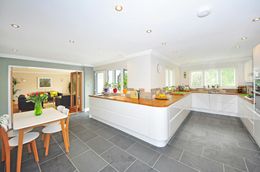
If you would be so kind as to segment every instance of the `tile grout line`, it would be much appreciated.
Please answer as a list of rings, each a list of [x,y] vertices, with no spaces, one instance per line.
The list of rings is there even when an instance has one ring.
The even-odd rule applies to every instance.
[[[156,152],[160,153],[160,155],[159,157],[162,156],[161,155],[162,154],[158,151],[154,150],[148,146],[142,143],[135,141],[135,143],[139,143],[148,148],[149,149],[150,149]],[[222,162],[216,161],[216,160],[205,157],[202,155],[198,155],[209,160],[211,160],[218,163],[223,164],[223,168],[224,168],[224,164]],[[118,135],[121,133],[117,134],[113,136],[111,138],[116,136],[117,135]],[[110,141],[105,138],[104,139],[106,140],[110,142],[112,141]],[[193,152],[187,151],[188,152],[194,154]],[[102,137],[103,139],[103,136],[102,136],[98,134],[96,134]],[[203,146],[203,151],[205,149]],[[174,159],[170,157],[168,157],[171,159]],[[155,165],[155,164],[158,162],[155,162],[154,167]],[[103,128],[98,129],[100,130]],[[119,147],[121,150],[122,148]],[[115,145],[117,147],[119,146]],[[132,146],[131,144],[130,148]],[[203,154],[203,153],[204,152],[200,153]],[[231,167],[233,168],[232,165]],[[94,133],[96,133],[95,131]],[[131,139],[130,137],[129,139]],[[114,145],[114,143],[112,144]],[[173,144],[172,146],[174,146]],[[159,159],[158,157],[158,159],[159,161]],[[176,160],[175,158],[174,160]],[[236,167],[235,169],[237,169]],[[184,149],[183,150],[184,152]]]
[[[108,163],[105,165],[111,165],[112,167],[111,163],[110,163],[104,159],[101,155],[98,154],[90,147],[84,142],[83,142],[84,141],[80,139],[76,134],[72,133],[76,138],[77,138],[87,146],[88,146],[90,150],[100,158],[106,163]],[[111,147],[110,149],[112,149]],[[118,171],[118,170],[117,169],[117,171]]]
[[[70,161],[77,171],[79,171],[79,170],[76,166],[72,160],[71,158],[70,160],[70,158],[67,154],[62,148],[58,142],[57,141],[55,137],[53,138],[60,148],[64,153],[68,159]]]
[[[134,155],[133,155],[130,153],[126,151],[128,148],[125,150],[120,147],[116,145],[113,143],[113,144],[124,152],[131,155],[132,156],[137,160],[141,161],[142,162],[152,168],[153,168],[151,165],[145,162]],[[187,165],[184,163],[180,162],[177,160],[171,157],[166,156],[168,155],[163,154],[163,155],[171,159],[176,161],[177,162],[181,163],[181,164],[197,171],[200,171],[192,167]],[[141,144],[148,148],[149,149],[154,151],[160,154],[160,155],[159,157],[161,157],[161,156],[162,152],[161,154],[159,151],[156,151],[152,149],[147,146],[146,146],[143,144]],[[122,135],[122,136],[127,137],[119,133],[120,134],[115,135],[112,137],[110,138],[112,138],[118,135]],[[133,142],[133,146],[136,142],[137,144],[137,142],[133,140],[135,142],[134,144]],[[157,162],[153,165],[155,166],[155,165]],[[131,138],[127,138],[130,139],[132,140]],[[111,142],[108,140],[107,140],[107,141]],[[132,146],[131,144],[130,148]],[[158,157],[158,161],[159,161],[159,159]],[[106,140],[105,137],[104,139]],[[171,146],[173,146],[172,144]],[[183,150],[184,152],[184,149]]]
[[[150,167],[153,168],[151,165],[137,157],[129,152],[126,151],[132,146],[136,144],[137,144],[137,142],[133,140],[135,142],[131,145],[125,150],[118,146],[112,142],[108,140],[106,141],[108,141],[113,144],[113,147],[110,148],[102,153],[101,155],[113,148],[116,147],[123,151],[124,152],[134,157],[135,159],[140,161]],[[158,153],[159,153],[160,156],[161,154],[162,153],[157,152]],[[121,135],[125,137],[127,136]],[[105,138],[103,139],[107,140]],[[150,150],[154,151],[151,149],[150,149]],[[118,133],[117,135],[119,135]],[[130,139],[129,137],[128,139]]]
[[[117,172],[119,172],[119,171],[109,164],[108,164],[103,168],[101,168],[98,172],[102,171],[103,170],[108,166],[109,166],[114,170]]]
[[[161,158],[162,154],[160,154],[158,158],[155,162],[153,166],[151,167],[154,168],[156,164],[159,160]]]
[[[133,147],[133,146],[137,144],[136,142],[134,143],[127,148],[126,151]]]
[[[123,171],[126,172],[137,160],[136,158],[135,161],[132,162],[129,167],[128,167]]]
[[[109,148],[101,153],[100,152],[100,156],[104,154],[115,147],[115,145],[111,145],[113,146]]]
[[[243,160],[247,170],[247,172],[249,172],[249,170],[247,166],[247,164],[245,158],[243,158]]]
[[[184,153],[184,149],[183,149],[181,154],[178,160],[176,161],[181,161],[182,157]]]
[[[153,168],[151,165],[146,162],[145,162],[139,158],[132,154],[126,151],[127,150],[132,146],[136,144],[137,144],[137,142],[133,140],[135,142],[131,145],[125,150],[118,146],[112,142],[106,139],[107,138],[102,138],[105,140],[113,144],[114,145],[110,148],[106,150],[101,154],[99,155],[101,155],[113,148],[116,147],[123,151],[124,152],[134,157],[135,159],[140,161],[150,167]],[[120,134],[121,133],[118,134],[111,137],[111,138]],[[122,136],[127,137],[125,136],[121,134]],[[133,139],[129,138],[127,139],[131,139],[131,140]],[[109,164],[112,166],[110,163]],[[152,150],[151,148],[150,150]]]

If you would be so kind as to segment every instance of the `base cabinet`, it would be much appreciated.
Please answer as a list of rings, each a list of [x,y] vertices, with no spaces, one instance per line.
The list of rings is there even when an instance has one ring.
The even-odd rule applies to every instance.
[[[228,95],[216,94],[196,93],[192,93],[192,109],[198,111],[217,114],[229,115],[236,116],[235,114],[237,113],[237,100],[238,100],[236,95]]]

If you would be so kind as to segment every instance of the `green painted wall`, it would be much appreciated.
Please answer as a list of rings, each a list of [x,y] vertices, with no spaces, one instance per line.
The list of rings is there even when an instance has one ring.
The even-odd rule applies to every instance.
[[[94,79],[93,75],[94,76],[93,68],[91,67],[76,66],[70,65],[61,64],[45,62],[33,61],[25,60],[15,59],[0,57],[0,115],[6,113],[8,113],[8,66],[20,66],[37,67],[41,67],[58,69],[77,70],[82,70],[84,74],[84,78],[83,93],[84,97],[83,98],[84,102],[82,103],[85,105],[84,108],[88,108],[88,95],[93,93]]]

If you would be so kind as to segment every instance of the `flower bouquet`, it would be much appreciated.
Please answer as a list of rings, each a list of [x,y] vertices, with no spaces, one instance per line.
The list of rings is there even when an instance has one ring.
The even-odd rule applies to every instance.
[[[43,92],[37,92],[29,94],[27,96],[27,101],[29,102],[33,102],[35,104],[34,107],[34,113],[37,117],[38,116],[42,114],[42,102],[46,101],[48,98],[48,94],[47,94]]]

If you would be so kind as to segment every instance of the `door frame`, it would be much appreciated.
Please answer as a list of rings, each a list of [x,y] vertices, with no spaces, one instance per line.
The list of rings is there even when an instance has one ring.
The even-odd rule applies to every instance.
[[[84,102],[82,110],[85,110],[86,107],[85,106],[86,103],[85,102],[86,100],[84,95],[85,93],[85,84],[84,80],[85,82],[84,75],[84,70],[76,70],[64,69],[60,69],[44,67],[25,66],[19,65],[8,65],[8,113],[10,116],[11,121],[12,119],[12,99],[11,101],[12,97],[11,80],[12,74],[11,72],[12,68],[24,68],[41,69],[56,70],[64,70],[68,71],[81,72],[82,74],[82,87],[83,87],[82,91],[81,95],[82,94]]]

